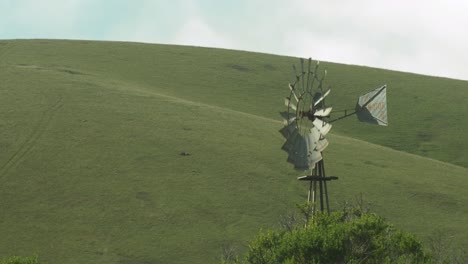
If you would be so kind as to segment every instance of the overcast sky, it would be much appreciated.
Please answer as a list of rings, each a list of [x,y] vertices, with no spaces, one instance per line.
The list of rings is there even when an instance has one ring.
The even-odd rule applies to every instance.
[[[468,80],[468,1],[444,0],[405,1],[401,0],[360,0],[356,1],[320,0],[235,0],[231,1],[213,0],[40,0],[0,0],[0,39],[33,38],[111,40],[203,46],[224,48],[312,58],[324,61],[361,65]]]

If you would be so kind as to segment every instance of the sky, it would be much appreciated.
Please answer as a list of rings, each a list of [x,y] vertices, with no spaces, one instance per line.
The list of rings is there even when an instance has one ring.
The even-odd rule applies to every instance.
[[[411,1],[395,0],[390,1],[372,0],[237,0],[233,1],[209,0],[75,0],[0,0],[0,39],[28,39],[35,38],[105,40],[171,44],[212,47],[250,51],[308,58],[324,61],[359,65],[459,79],[468,80],[468,0],[415,0]]]

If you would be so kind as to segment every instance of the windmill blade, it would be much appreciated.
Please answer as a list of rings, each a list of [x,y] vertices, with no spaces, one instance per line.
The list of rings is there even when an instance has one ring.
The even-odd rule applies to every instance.
[[[279,130],[279,131],[287,140],[293,133],[297,133],[298,130],[296,122],[293,122]]]
[[[321,135],[324,136],[329,132],[332,126],[332,125],[324,121],[317,118],[313,121],[314,126],[318,129]]]
[[[308,164],[304,162],[305,163],[298,163],[293,165],[295,165],[294,168],[299,171],[306,171],[310,169],[309,164]]]
[[[309,92],[311,93],[312,91],[311,92],[313,85],[314,87],[315,80],[317,80],[317,75],[319,63],[319,61],[316,61],[316,66],[315,64],[314,72],[312,74],[312,78],[311,82],[310,87],[311,88]]]
[[[281,149],[289,153],[289,152],[292,148],[292,144],[293,142],[288,140],[282,145]]]
[[[315,142],[315,150],[322,152],[328,145],[328,140],[326,140],[326,138],[322,136],[317,127],[312,127],[310,130],[310,135],[314,138]]]
[[[303,77],[304,77],[305,74],[304,67],[304,59],[302,58],[300,58],[301,68],[301,73]],[[305,82],[304,78],[303,78],[302,77],[302,81]]]
[[[308,169],[308,153],[307,146],[305,138],[299,135],[300,136],[295,137],[294,143],[288,153],[288,162],[294,164],[295,168],[298,169]]]
[[[297,110],[297,108],[295,104],[290,101],[290,98],[286,97],[285,100],[285,106],[289,107],[295,111]]]
[[[321,153],[316,150],[317,146],[315,139],[310,133],[304,136],[299,134],[296,129],[293,135],[290,136],[287,141],[282,148],[288,152],[288,157],[287,161],[293,164],[296,170],[308,170],[315,167],[315,163],[316,163],[322,159]]]
[[[285,112],[280,112],[281,117],[282,115],[283,121],[283,122],[285,126],[291,124],[295,119],[296,121],[296,117],[293,113]]]
[[[292,86],[289,82],[289,88],[294,97],[297,103],[298,101],[299,103],[299,100],[296,94],[295,95],[295,90],[294,86]]]
[[[280,114],[282,118],[287,120],[295,116],[295,114],[284,111],[282,112],[280,112]]]
[[[283,124],[286,125],[290,124],[296,120],[296,116],[294,116],[288,119],[284,119],[283,121]]]
[[[320,161],[323,158],[320,152],[315,150],[309,153],[309,155],[308,160],[309,158],[309,164],[314,165],[309,167],[314,168],[316,163]]]
[[[315,102],[319,100],[322,95],[322,93],[320,92],[315,92],[312,98],[313,102]]]
[[[301,90],[301,93],[305,93],[307,90],[306,84],[305,81],[305,75],[304,60],[303,58],[300,58],[301,70],[301,82],[299,82]]]
[[[321,137],[320,132],[317,128],[318,127],[312,127],[310,130],[310,132],[316,142],[318,142],[319,141]]]
[[[308,151],[310,153],[316,149],[317,145],[317,141],[314,136],[310,131],[309,133],[307,133],[305,137]]]
[[[331,90],[332,89],[327,89],[327,91],[321,96],[320,97],[314,104],[314,106],[315,106],[321,102],[321,101],[325,99],[326,96],[328,96]]]
[[[325,69],[324,73],[320,79],[319,79],[317,75],[317,80],[319,81],[318,88],[322,94],[323,92],[323,82],[327,74],[327,72]]]
[[[296,84],[297,82],[298,81],[299,81],[301,75],[299,74],[298,73],[296,66],[293,64],[292,66],[295,74],[296,76]]]
[[[309,94],[312,87],[313,86],[309,85],[310,83],[311,67],[311,58],[309,58],[308,61],[307,79],[306,89]]]
[[[317,110],[314,114],[314,116],[323,117],[329,116],[332,110],[332,107],[330,107],[326,108]]]
[[[362,122],[381,125],[386,127],[388,124],[387,112],[386,91],[386,85],[382,86],[364,95],[360,96],[358,102],[356,106],[356,112],[358,119]]]
[[[327,147],[329,143],[327,139],[324,137],[322,137],[317,143],[316,150],[320,152],[324,151],[326,147]]]
[[[289,153],[294,147],[296,143],[296,141],[298,141],[301,136],[300,135],[298,132],[297,128],[296,130],[295,130],[291,133],[284,144],[283,143],[282,150],[283,150]]]

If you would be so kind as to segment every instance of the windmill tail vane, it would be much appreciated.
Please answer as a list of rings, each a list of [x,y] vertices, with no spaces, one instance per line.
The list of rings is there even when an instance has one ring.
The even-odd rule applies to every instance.
[[[387,105],[386,94],[387,86],[386,84],[359,97],[354,109],[348,109],[335,111],[332,113],[343,112],[345,113],[341,116],[329,121],[329,123],[332,123],[350,116],[356,114],[359,121],[371,124],[376,124],[382,126],[388,126],[387,109]]]
[[[387,86],[383,84],[383,86],[372,91],[364,95],[359,97],[358,103],[356,105],[356,111],[358,119],[362,122],[365,122],[373,124],[377,124],[383,126],[388,126],[387,110],[387,106],[386,93]]]

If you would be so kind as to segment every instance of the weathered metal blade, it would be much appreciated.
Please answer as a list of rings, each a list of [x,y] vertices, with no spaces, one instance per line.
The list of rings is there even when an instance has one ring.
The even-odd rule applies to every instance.
[[[301,67],[302,73],[306,73],[304,71],[304,59],[302,58],[300,58]]]
[[[295,90],[294,86],[292,86],[289,82],[289,88],[294,97],[297,103],[298,101],[299,103],[299,100],[296,94],[295,95]]]
[[[329,143],[327,139],[324,137],[322,137],[317,143],[316,150],[320,152],[324,151],[326,147],[327,147]]]
[[[356,112],[358,119],[362,122],[364,122],[386,126],[388,125],[387,111],[386,92],[386,85],[382,86],[364,95],[360,96],[358,102],[356,106]]]
[[[332,126],[332,125],[324,121],[319,119],[320,118],[316,118],[313,122],[314,126],[318,129],[321,135],[324,136],[329,132]]]
[[[295,111],[297,110],[297,108],[295,104],[290,101],[290,98],[286,97],[285,100],[285,106],[289,107]]]
[[[288,162],[289,162],[293,163],[296,169],[304,169],[304,170],[308,169],[308,156],[307,145],[305,139],[301,136],[296,136],[294,142],[293,147],[289,150],[288,154]]]
[[[297,130],[298,129],[294,130],[293,130],[291,134],[288,137],[285,143],[283,144],[282,149],[287,152],[289,153],[294,147],[295,144],[299,137],[301,137]]]
[[[312,127],[310,130],[310,135],[314,138],[316,146],[315,149],[316,150],[320,152],[322,152],[328,145],[328,140],[326,140],[326,138],[322,136],[317,127]]]
[[[280,112],[281,117],[282,115],[283,121],[283,122],[285,126],[291,124],[295,119],[296,121],[296,117],[294,113],[284,112]]]
[[[312,151],[309,155],[309,159],[311,164],[314,164],[313,168],[314,166],[315,168],[315,164],[321,160],[322,160],[322,156],[320,152],[318,151]]]
[[[314,116],[323,117],[329,116],[332,110],[332,107],[327,107],[329,108],[321,109],[317,110],[314,114]]]
[[[307,88],[305,84],[305,73],[306,73],[304,69],[304,59],[302,58],[300,58],[301,68],[301,80],[303,81],[299,82],[301,90],[301,94],[302,93],[306,92]]]
[[[316,142],[318,142],[319,141],[321,137],[320,132],[317,128],[318,127],[312,127],[310,130],[311,134]]]
[[[286,139],[290,137],[294,132],[296,130],[297,133],[297,126],[296,122],[289,123],[291,124],[285,126],[281,129],[279,131]]]
[[[311,129],[310,133],[307,134],[306,138],[306,142],[308,150],[308,163],[310,168],[314,168],[316,163],[320,160],[322,159],[321,150],[318,149],[318,143],[321,141],[317,141],[314,135],[313,136],[314,132],[313,133]]]
[[[320,97],[316,102],[315,100],[314,106],[318,105],[323,99],[325,99],[326,96],[328,96],[331,90],[332,89],[327,89],[323,95],[321,96]]]
[[[307,62],[307,75],[306,90],[309,94],[312,87],[312,85],[310,85],[311,75],[311,63],[312,61],[310,57]]]
[[[286,125],[290,124],[296,120],[296,116],[294,116],[288,119],[284,119],[283,121],[283,124]]]
[[[289,150],[290,150],[292,146],[291,145],[292,142],[291,141],[287,141],[282,145],[281,149],[287,152],[289,152]]]
[[[305,137],[306,141],[307,148],[309,153],[315,150],[317,146],[317,141],[314,137],[310,131],[309,133],[307,133]]]
[[[310,169],[309,165],[305,163],[301,163],[299,164],[295,164],[295,167],[294,168],[299,171],[306,171]]]

